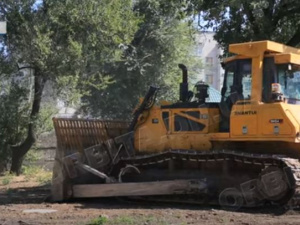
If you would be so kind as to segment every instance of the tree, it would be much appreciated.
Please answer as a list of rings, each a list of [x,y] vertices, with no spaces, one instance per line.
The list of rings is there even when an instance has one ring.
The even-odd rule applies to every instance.
[[[101,67],[106,63],[113,61],[120,57],[121,51],[120,44],[126,44],[130,42],[136,29],[138,19],[132,11],[131,0],[104,0],[100,1],[94,0],[88,0],[83,4],[78,0],[73,1],[65,0],[43,0],[41,3],[34,0],[19,0],[15,1],[7,0],[0,1],[0,18],[6,18],[8,30],[6,39],[0,43],[5,49],[5,54],[1,54],[1,61],[10,60],[10,65],[18,66],[19,69],[26,68],[31,68],[34,72],[34,94],[33,101],[30,107],[29,120],[26,126],[27,131],[24,139],[18,144],[12,145],[12,159],[11,172],[19,174],[24,156],[35,142],[35,137],[36,123],[40,110],[43,90],[46,82],[50,80],[55,84],[63,77],[72,80],[76,78],[78,81],[78,87],[85,91],[88,85],[92,85],[95,78],[100,78],[102,82],[100,85],[104,86],[111,78],[103,76]]]
[[[0,96],[0,112],[1,110],[0,119],[0,172],[7,169],[7,166],[11,159],[11,152],[9,146],[22,140],[22,136],[26,134],[25,126],[28,121],[28,112],[29,106],[27,96],[27,92],[26,88],[22,87],[17,84],[13,82],[5,82],[10,81],[2,78],[0,84],[2,86]]]
[[[181,78],[181,72],[176,64],[181,63],[185,63],[191,70],[190,77],[194,77],[192,68],[200,67],[200,62],[193,56],[194,36],[195,30],[189,26],[188,21],[182,21],[183,15],[175,2],[154,0],[140,0],[135,2],[134,10],[143,19],[130,45],[123,46],[124,52],[122,60],[112,65],[107,65],[107,71],[114,79],[114,83],[104,90],[92,88],[90,95],[83,97],[87,104],[85,110],[89,112],[94,116],[105,118],[128,119],[138,102],[139,98],[144,96],[150,85],[159,86],[160,90],[159,96],[163,99],[168,100],[173,100],[178,99],[179,85]]]
[[[300,43],[300,2],[296,0],[262,0],[258,1],[254,0],[248,1],[250,0],[205,0],[201,1],[191,0],[195,5],[194,10],[199,12],[199,25],[202,29],[213,28],[216,32],[215,38],[226,50],[229,43],[236,43],[249,41],[266,40],[274,40],[292,46],[298,46]]]

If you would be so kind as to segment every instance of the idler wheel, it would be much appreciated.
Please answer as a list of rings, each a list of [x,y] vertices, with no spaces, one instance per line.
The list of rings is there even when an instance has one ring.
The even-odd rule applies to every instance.
[[[279,168],[274,166],[270,166],[263,170],[260,175],[258,181],[258,185],[257,183],[258,190],[264,199],[279,203],[284,203],[288,201],[291,195],[291,189],[286,175],[283,170]]]

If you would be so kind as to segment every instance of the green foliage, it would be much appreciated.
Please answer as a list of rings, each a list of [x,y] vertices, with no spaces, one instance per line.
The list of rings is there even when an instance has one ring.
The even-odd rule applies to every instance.
[[[35,87],[34,99],[22,99],[34,89],[23,89],[13,86],[9,87],[9,94],[1,95],[0,108],[1,112],[0,119],[0,160],[9,160],[11,153],[9,149],[9,145],[23,146],[14,148],[21,152],[20,157],[29,150],[33,143],[37,132],[50,129],[50,117],[54,112],[52,107],[45,104],[40,104],[41,98],[38,93],[43,93],[44,83],[50,80],[54,86],[53,90],[58,91],[67,105],[78,103],[82,93],[87,93],[91,86],[95,86],[95,79],[99,80],[97,87],[104,88],[112,82],[109,74],[103,73],[103,66],[120,58],[123,52],[120,46],[130,44],[140,19],[133,13],[131,0],[105,0],[101,1],[95,0],[89,0],[84,2],[77,0],[73,1],[65,0],[45,0],[41,1],[29,0],[18,1],[2,0],[0,4],[0,18],[7,19],[7,34],[5,38],[0,38],[0,76],[10,83],[13,72],[19,71],[19,67],[32,68]],[[32,126],[35,132],[26,132],[31,131]],[[20,144],[26,142],[25,146]]]
[[[23,175],[25,175],[26,180],[30,180],[35,181],[42,185],[48,184],[51,183],[52,175],[52,173],[43,169],[41,166],[29,165],[23,165],[22,167],[22,171]]]
[[[161,218],[150,215],[138,215],[132,214],[134,215],[124,215],[108,218],[104,216],[100,216],[97,218],[92,220],[87,224],[90,225],[136,225],[140,224],[157,225],[165,225],[169,224],[163,219],[165,218]]]
[[[29,151],[26,155],[24,161],[28,162],[29,164],[32,163],[36,162],[41,159],[42,155],[43,154],[39,153],[41,152],[33,149]]]
[[[10,146],[11,145],[21,142],[26,131],[25,127],[29,120],[29,106],[30,108],[28,96],[27,89],[10,80],[2,79],[0,82],[0,86],[4,87],[0,96],[0,153],[0,171],[6,169],[6,165],[10,162],[10,158],[11,153]]]
[[[27,129],[25,128],[30,120],[30,114],[31,100],[30,93],[31,87],[24,84],[24,81],[18,82],[16,81],[20,79],[20,75],[14,74],[11,79],[4,77],[0,82],[0,86],[4,87],[0,96],[0,112],[1,110],[0,119],[0,165],[2,165],[0,171],[6,169],[7,165],[11,160],[11,150],[10,146],[15,145],[23,141],[26,136]],[[52,119],[53,115],[57,113],[57,110],[54,105],[48,103],[43,105],[42,105],[40,114],[36,120],[37,134],[38,135],[44,132],[53,130]],[[28,76],[27,80],[31,78]],[[32,154],[30,154],[31,159]]]
[[[85,110],[97,117],[107,118],[128,119],[138,102],[139,98],[144,96],[150,85],[159,86],[160,90],[159,96],[163,99],[170,100],[174,100],[178,99],[179,85],[181,78],[181,72],[178,68],[177,63],[185,63],[190,68],[196,69],[200,67],[200,63],[192,56],[193,37],[195,31],[189,26],[188,22],[178,20],[179,9],[172,2],[168,5],[165,1],[151,0],[140,0],[135,2],[134,10],[143,18],[133,40],[130,45],[124,46],[124,53],[121,61],[106,66],[107,72],[113,76],[115,82],[110,85],[104,90],[92,88],[90,95],[84,97],[87,104]],[[191,69],[190,77],[196,76]]]
[[[2,184],[4,185],[8,185],[10,183],[11,179],[7,177],[6,177],[2,179]]]
[[[112,62],[120,58],[121,53],[120,44],[124,44],[129,43],[137,25],[137,20],[131,9],[131,1],[128,0],[124,1],[119,0],[115,1],[90,1],[85,2],[83,6],[79,0],[77,4],[73,1],[49,1],[49,7],[53,5],[53,10],[49,13],[53,21],[53,30],[57,30],[62,31],[57,38],[56,43],[63,42],[62,51],[67,46],[66,53],[62,52],[61,57],[57,56],[57,52],[53,50],[55,60],[58,60],[63,76],[69,75],[69,80],[72,87],[72,92],[74,95],[74,88],[80,87],[80,91],[84,93],[89,91],[90,87],[95,85],[95,79],[100,80],[97,87],[104,88],[110,80],[103,72],[103,65],[108,62]],[[64,81],[56,74],[56,80],[58,84],[63,85]],[[72,81],[73,79],[77,82]]]
[[[100,1],[94,0],[87,1],[83,5],[81,1],[55,0],[46,0],[35,7],[35,1],[28,0],[20,2],[16,2],[5,0],[2,9],[0,6],[0,14],[6,17],[8,21],[8,38],[3,40],[2,44],[7,47],[6,51],[11,56],[15,56],[14,60],[20,63],[28,64],[34,68],[36,73],[63,86],[65,79],[61,77],[68,77],[67,81],[71,81],[72,87],[79,86],[84,90],[88,89],[90,84],[94,84],[93,80],[99,77],[103,78],[102,69],[103,63],[115,61],[120,58],[122,51],[119,46],[130,42],[138,24],[139,20],[132,11],[132,5],[131,0]],[[104,77],[99,85],[106,85]]]
[[[121,217],[121,216],[114,219],[114,224],[122,224],[131,225],[135,224],[136,221],[135,221],[133,217],[127,216],[123,216]]]
[[[4,176],[2,178],[2,185],[6,185],[10,184],[13,178],[13,175],[7,172],[5,172]]]
[[[82,94],[79,90],[78,92],[78,85],[80,82],[80,77],[79,75],[75,75],[73,76],[67,76],[57,77],[56,80],[57,87],[56,85],[57,92],[57,96],[59,99],[63,99],[64,102],[66,107],[77,106],[81,105],[80,104],[80,100],[82,96]]]
[[[108,221],[107,217],[102,216],[98,216],[100,217],[91,220],[88,224],[89,225],[103,225]]]
[[[292,0],[280,0],[276,1],[264,0],[259,1],[255,0],[248,1],[244,0],[229,0],[231,1],[216,0],[212,1],[208,0],[199,1],[193,0],[195,4],[195,9],[202,13],[199,19],[207,21],[206,23],[202,22],[198,24],[203,28],[214,28],[216,32],[215,38],[226,50],[228,44],[249,41],[264,40],[268,39],[288,44],[289,45],[296,46],[300,44],[300,2]]]
[[[22,167],[23,171],[23,175],[24,175],[29,178],[33,178],[31,177],[35,175],[40,171],[41,168],[37,166],[29,165],[27,166],[25,165]]]
[[[36,124],[36,135],[38,136],[43,133],[45,132],[49,132],[53,130],[53,124],[52,119],[54,116],[54,115],[58,113],[58,109],[57,109],[55,104],[51,102],[47,102],[49,103],[44,103],[41,107],[40,112],[37,119]]]

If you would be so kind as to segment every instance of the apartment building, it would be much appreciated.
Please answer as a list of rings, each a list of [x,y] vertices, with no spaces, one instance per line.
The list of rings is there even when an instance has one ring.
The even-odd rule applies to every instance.
[[[204,81],[212,87],[219,91],[220,91],[223,83],[224,71],[221,65],[220,55],[222,55],[222,49],[219,48],[218,43],[214,40],[213,35],[214,37],[214,32],[202,32],[196,35],[196,44],[195,53],[196,55],[202,63],[202,68],[199,75],[198,80]]]

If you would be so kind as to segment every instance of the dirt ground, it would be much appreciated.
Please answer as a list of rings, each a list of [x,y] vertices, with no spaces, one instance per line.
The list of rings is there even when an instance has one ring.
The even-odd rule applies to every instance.
[[[64,203],[48,203],[44,202],[45,198],[49,195],[49,185],[41,185],[39,182],[29,181],[22,176],[13,178],[8,182],[5,177],[0,177],[0,225],[23,224],[23,225],[34,224],[93,224],[97,225],[106,224],[127,224],[132,225],[136,224],[153,225],[163,225],[174,224],[178,225],[193,224],[207,224],[211,225],[220,224],[233,224],[246,225],[263,224],[267,225],[284,224],[300,224],[300,211],[287,211],[282,208],[278,208],[271,207],[267,208],[251,209],[236,212],[228,211],[218,208],[210,207],[174,204],[163,204],[144,202],[133,202],[123,199],[99,199],[75,201]],[[51,212],[44,213],[38,212],[27,212],[23,210],[54,210]]]

